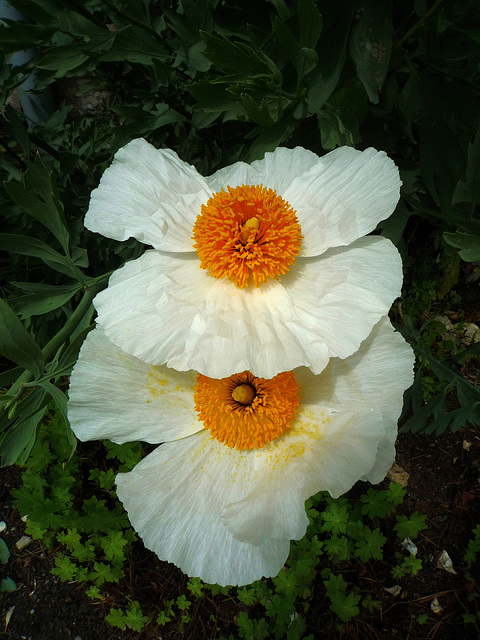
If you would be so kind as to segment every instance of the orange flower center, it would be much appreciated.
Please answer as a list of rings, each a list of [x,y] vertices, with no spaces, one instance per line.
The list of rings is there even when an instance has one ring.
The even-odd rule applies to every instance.
[[[209,378],[201,374],[198,375],[194,394],[195,408],[205,428],[210,430],[212,436],[229,447],[242,450],[260,448],[283,434],[292,424],[296,416],[300,402],[300,394],[299,387],[293,372],[283,372],[270,379],[257,378],[247,371],[226,378],[218,379]]]
[[[228,193],[224,190],[214,193],[206,205],[202,205],[200,214],[196,219],[193,229],[194,246],[200,258],[201,267],[209,270],[210,275],[216,278],[227,277],[241,288],[249,284],[250,275],[256,287],[269,277],[275,277],[287,273],[299,252],[302,240],[301,229],[294,209],[273,190],[259,185],[227,187]]]

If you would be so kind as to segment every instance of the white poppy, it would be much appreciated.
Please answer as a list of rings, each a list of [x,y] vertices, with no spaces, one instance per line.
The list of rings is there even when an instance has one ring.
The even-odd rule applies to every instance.
[[[246,371],[223,379],[211,379],[192,371],[180,372],[164,366],[153,366],[125,353],[109,341],[102,329],[96,329],[87,336],[71,378],[68,420],[80,440],[108,438],[119,444],[138,439],[161,445],[143,459],[132,472],[117,475],[117,491],[133,526],[146,544],[160,559],[172,562],[190,576],[198,576],[208,583],[239,585],[277,574],[288,558],[290,540],[303,538],[308,522],[303,503],[312,495],[323,489],[336,498],[350,489],[358,479],[380,482],[395,459],[394,445],[403,392],[413,382],[413,351],[383,317],[354,355],[344,359],[333,358],[318,377],[304,367],[263,380]]]
[[[370,148],[362,152],[344,146],[320,158],[304,148],[279,148],[250,165],[239,162],[205,178],[170,150],[158,150],[140,138],[120,149],[92,195],[85,222],[87,228],[120,241],[132,237],[154,248],[112,274],[108,288],[96,296],[97,321],[112,342],[126,352],[154,365],[165,364],[180,371],[192,369],[216,379],[246,370],[266,379],[303,365],[320,374],[331,357],[346,358],[355,352],[401,291],[403,265],[392,242],[380,236],[364,236],[393,212],[399,197],[399,171],[386,154]]]

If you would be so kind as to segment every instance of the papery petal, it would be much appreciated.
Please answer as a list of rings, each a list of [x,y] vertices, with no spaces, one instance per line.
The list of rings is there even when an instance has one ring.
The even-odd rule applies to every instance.
[[[220,516],[225,503],[243,496],[248,483],[252,457],[250,453],[233,450],[211,439],[206,431],[178,442],[166,443],[142,460],[132,472],[117,475],[117,492],[127,511],[132,524],[148,548],[154,551],[160,559],[174,563],[190,576],[200,577],[204,582],[225,585],[239,585],[248,584],[262,577],[274,576],[280,571],[288,556],[290,544],[288,539],[267,539],[257,546],[241,542],[233,537],[223,526]]]
[[[372,231],[380,221],[388,217],[394,210],[399,198],[401,182],[396,164],[383,152],[370,148],[362,152],[348,147],[341,147],[322,157],[316,165],[307,173],[293,181],[288,189],[281,194],[296,210],[304,238],[300,252],[300,256],[317,256],[334,247],[345,246]]]
[[[83,441],[108,438],[117,443],[140,440],[146,441],[154,444],[187,436],[199,431],[203,426],[197,419],[194,408],[193,391],[197,375],[195,371],[180,372],[147,364],[123,352],[110,341],[100,329],[93,329],[86,338],[70,379],[68,414],[69,421],[76,436]]]
[[[362,152],[349,147],[341,147],[321,157],[300,147],[289,149],[279,147],[274,152],[266,153],[264,159],[248,164],[240,162],[220,170],[206,179],[212,189],[216,191],[229,185],[233,187],[243,184],[260,184],[273,189],[296,210],[304,238],[300,254],[305,257],[320,255],[330,248],[347,245],[370,232],[384,219],[392,213],[398,201],[401,183],[398,170],[393,161],[384,152],[370,148]]]
[[[316,154],[301,147],[291,149],[279,147],[272,152],[267,152],[263,159],[254,161],[250,164],[239,162],[219,170],[214,174],[205,179],[213,191],[220,191],[228,186],[235,187],[243,184],[250,185],[261,185],[274,190],[283,198],[285,193],[296,180],[304,175],[319,162],[319,158]]]
[[[99,187],[92,192],[90,205],[84,221],[86,227],[107,237],[122,241],[132,237],[155,248],[181,252],[193,251],[192,228],[201,207],[211,195],[205,179],[190,165],[180,160],[175,152],[167,149],[157,149],[141,138],[130,142],[116,153],[112,164],[103,174]]]
[[[391,242],[382,237],[368,237],[358,241],[348,248],[334,250],[316,259],[302,259],[281,281],[271,280],[259,287],[238,288],[231,281],[214,279],[199,267],[199,262],[193,256],[175,256],[150,251],[113,274],[108,288],[95,298],[99,324],[113,342],[128,353],[153,364],[165,364],[179,370],[194,369],[210,377],[220,378],[248,369],[256,376],[271,378],[279,372],[306,365],[319,374],[332,356],[346,357],[356,351],[376,323],[387,311],[400,292],[402,277],[400,256]]]
[[[308,521],[304,512],[304,501],[320,490],[327,491],[335,498],[348,491],[359,478],[371,469],[375,461],[377,445],[384,434],[383,419],[372,410],[361,413],[347,411],[335,412],[325,406],[302,404],[299,415],[290,431],[258,452],[251,493],[241,501],[229,504],[224,510],[223,521],[230,532],[240,540],[256,543],[260,537],[271,536],[276,532],[298,539],[304,535]]]
[[[210,377],[221,378],[248,369],[258,376],[269,378],[284,370],[290,370],[299,365],[321,362],[321,367],[328,363],[328,351],[314,331],[307,329],[303,335],[296,329],[296,335],[291,335],[296,319],[289,293],[275,280],[257,288],[239,289],[231,281],[211,278],[193,258],[172,256],[149,250],[140,258],[129,263],[113,274],[109,287],[96,297],[95,303],[98,313],[97,323],[103,327],[109,338],[122,349],[147,362],[162,363],[179,370],[194,369]]]
[[[302,390],[302,401],[308,403],[324,402],[327,396],[330,406],[339,406],[343,404],[353,409],[360,409],[364,407],[374,407],[376,412],[381,413],[385,426],[385,435],[378,444],[375,462],[371,470],[361,478],[374,484],[383,480],[388,470],[395,460],[395,443],[397,435],[397,424],[403,405],[403,393],[413,382],[414,352],[398,332],[394,330],[386,316],[374,328],[371,334],[362,344],[359,350],[347,359],[332,359],[320,376],[314,376],[308,369],[302,368],[295,370],[297,380]]]
[[[380,236],[370,236],[360,239],[345,248],[334,249],[315,259],[299,259],[295,267],[281,281],[291,296],[297,318],[296,324],[292,328],[292,333],[299,336],[308,331],[314,332],[327,345],[329,357],[348,357],[357,350],[360,344],[370,333],[373,327],[388,311],[395,299],[400,295],[403,277],[401,259],[397,250],[390,241]],[[312,364],[308,364],[314,373],[320,373],[323,368],[317,367],[312,358]]]
[[[238,539],[255,543],[274,534],[295,539],[302,537],[308,523],[304,509],[304,500],[321,490],[326,490],[334,497],[338,497],[350,489],[357,480],[364,479],[374,482],[382,481],[395,458],[394,445],[397,433],[397,421],[401,411],[404,391],[412,384],[414,355],[412,349],[384,318],[377,325],[355,354],[344,360],[332,359],[322,374],[315,376],[307,368],[299,368],[295,372],[302,398],[299,416],[292,428],[281,438],[256,453],[251,492],[241,501],[226,506],[223,519],[226,526]]]

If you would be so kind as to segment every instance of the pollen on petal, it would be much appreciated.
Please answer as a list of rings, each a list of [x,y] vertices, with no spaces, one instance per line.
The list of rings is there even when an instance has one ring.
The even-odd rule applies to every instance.
[[[229,447],[242,450],[261,448],[284,433],[293,424],[300,404],[300,395],[299,386],[293,372],[283,372],[271,379],[257,378],[248,371],[217,380],[198,374],[194,395],[195,408],[205,428],[209,430],[212,436]]]
[[[252,282],[258,286],[270,277],[276,278],[288,272],[300,250],[302,238],[300,225],[294,209],[273,190],[260,185],[242,185],[234,188],[229,187],[213,194],[201,211],[195,222],[193,230],[194,246],[200,259],[201,268],[208,269],[210,275],[216,278],[228,278],[241,288]]]

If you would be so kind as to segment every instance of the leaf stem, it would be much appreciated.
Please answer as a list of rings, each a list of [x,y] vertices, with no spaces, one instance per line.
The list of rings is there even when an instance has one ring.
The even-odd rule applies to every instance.
[[[419,27],[421,27],[436,10],[443,0],[437,0],[428,11],[418,20],[416,24],[411,27],[403,37],[396,43],[395,48],[399,48]]]

